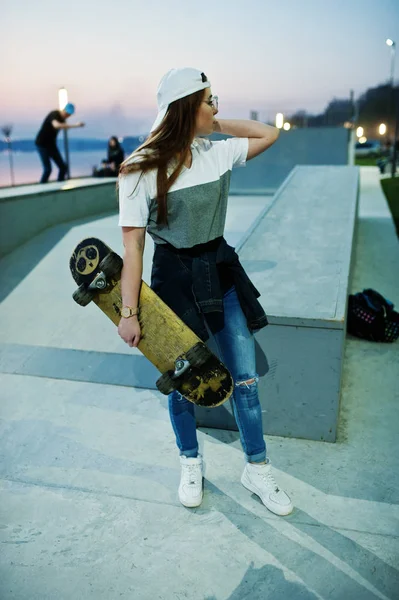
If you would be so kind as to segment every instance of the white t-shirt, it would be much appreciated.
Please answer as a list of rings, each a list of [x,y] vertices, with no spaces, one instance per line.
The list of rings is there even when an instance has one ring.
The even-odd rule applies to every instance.
[[[120,177],[119,184],[120,226],[145,227],[156,243],[169,243],[178,248],[189,248],[197,244],[205,243],[223,235],[225,222],[231,172],[233,167],[245,166],[248,150],[248,138],[231,138],[215,142],[199,137],[191,144],[192,164],[190,169],[184,167],[176,181],[170,189],[167,195],[168,225],[157,225],[157,192],[156,169],[144,174],[139,172]]]

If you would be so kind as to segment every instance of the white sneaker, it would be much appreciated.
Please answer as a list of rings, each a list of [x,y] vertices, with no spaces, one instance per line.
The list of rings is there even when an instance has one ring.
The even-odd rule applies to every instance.
[[[196,458],[189,458],[184,456],[180,456],[181,472],[181,478],[178,492],[180,502],[186,507],[194,508],[200,505],[203,498],[203,469],[202,458],[199,454]]]
[[[271,471],[270,461],[268,464],[263,464],[247,463],[241,478],[241,483],[250,491],[259,496],[265,506],[272,512],[280,516],[285,516],[289,514],[293,511],[293,506],[291,501],[287,494],[277,486]]]

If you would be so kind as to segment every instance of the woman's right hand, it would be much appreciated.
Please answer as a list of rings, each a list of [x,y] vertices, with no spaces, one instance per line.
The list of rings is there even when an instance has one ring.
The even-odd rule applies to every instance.
[[[131,347],[137,347],[139,343],[141,335],[141,330],[139,322],[136,316],[131,317],[127,318],[122,317],[119,323],[118,332],[121,338]]]

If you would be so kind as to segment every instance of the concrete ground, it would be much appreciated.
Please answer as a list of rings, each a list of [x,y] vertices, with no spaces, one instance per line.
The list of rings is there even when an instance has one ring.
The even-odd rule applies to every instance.
[[[140,356],[122,343],[113,327],[92,304],[84,310],[70,299],[74,286],[66,266],[74,243],[89,234],[103,238],[118,251],[122,249],[115,214],[100,219],[51,229],[0,261],[2,303],[0,311],[1,351],[1,438],[0,597],[5,600],[113,600],[120,597],[137,600],[278,600],[399,598],[399,472],[397,467],[399,402],[398,385],[399,344],[385,345],[347,338],[339,436],[337,444],[267,437],[268,452],[280,483],[292,497],[296,508],[286,519],[274,516],[239,483],[243,462],[237,433],[203,428],[198,434],[207,465],[204,502],[197,510],[185,509],[178,502],[179,461],[168,417],[166,398],[155,391],[130,387],[132,370],[140,370]],[[372,286],[399,305],[399,246],[385,200],[380,190],[377,168],[363,168],[356,253],[352,285],[355,292]],[[227,227],[227,239],[235,244],[270,198],[232,196]],[[147,244],[144,278],[148,280],[152,246]]]

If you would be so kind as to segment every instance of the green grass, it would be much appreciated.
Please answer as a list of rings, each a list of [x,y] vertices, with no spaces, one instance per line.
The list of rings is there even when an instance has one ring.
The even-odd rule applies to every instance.
[[[355,158],[355,165],[360,166],[376,166],[376,162],[378,159],[374,157],[375,158],[363,157],[359,157]]]
[[[399,237],[399,177],[394,178],[387,178],[381,179],[381,184],[389,206],[395,225],[398,237]]]

